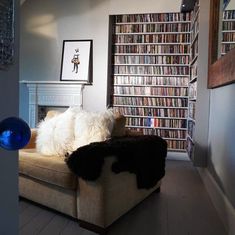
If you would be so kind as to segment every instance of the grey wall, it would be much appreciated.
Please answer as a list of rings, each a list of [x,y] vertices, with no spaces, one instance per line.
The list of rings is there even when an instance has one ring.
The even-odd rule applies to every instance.
[[[198,83],[198,94],[196,108],[196,126],[195,137],[200,141],[200,145],[197,146],[196,153],[199,158],[207,152],[207,170],[212,176],[233,206],[235,209],[235,84],[233,84],[210,90],[206,90],[207,82],[207,63],[208,53],[207,55],[208,45],[207,41],[208,35],[208,24],[210,7],[209,6],[209,0],[205,1],[200,1],[200,17],[199,50],[199,79],[201,79]]]
[[[0,149],[0,214],[0,234],[11,235],[18,233],[18,163],[18,155],[17,151],[7,151],[1,148]],[[4,71],[0,69],[0,105],[1,109],[0,114],[0,121],[10,116],[18,116],[18,82],[19,78],[18,59],[18,49],[19,45],[18,40],[18,24],[15,31],[15,51],[14,64],[10,66],[8,70]],[[16,20],[17,25],[19,21],[18,14],[18,1],[14,1],[16,2],[16,12],[15,16]]]
[[[213,89],[211,92],[210,117],[209,136],[209,157],[208,168],[210,172],[234,207],[235,209],[235,84],[231,84],[220,88]]]
[[[109,14],[134,13],[163,12],[178,12],[180,8],[181,0],[174,1],[170,0],[148,0],[144,1],[138,0],[122,0],[118,1],[114,0],[71,0],[67,2],[60,0],[51,0],[43,1],[31,0],[25,2],[21,8],[21,38],[20,53],[21,57],[20,68],[20,80],[50,80],[59,81],[62,50],[62,44],[63,40],[82,39],[93,39],[93,85],[85,87],[84,94],[84,109],[96,111],[105,109],[107,101],[107,83],[108,51]],[[20,90],[20,116],[28,121],[28,93],[25,85],[21,85]]]
[[[209,24],[209,1],[200,1],[199,24],[198,49],[198,57],[197,61],[198,67],[197,90],[197,97],[196,106],[195,121],[196,119],[194,138],[195,148],[194,152],[193,161],[195,166],[205,166],[207,161],[208,132],[209,124],[209,91],[207,88],[208,61],[208,44],[209,38],[208,40]]]

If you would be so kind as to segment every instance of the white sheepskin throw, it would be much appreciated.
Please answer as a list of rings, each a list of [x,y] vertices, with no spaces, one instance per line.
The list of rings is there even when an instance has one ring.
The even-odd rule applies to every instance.
[[[64,157],[67,152],[71,152],[73,148],[74,136],[74,119],[77,112],[77,108],[69,108],[63,113],[54,115],[53,117],[45,118],[45,120],[39,123],[38,129],[38,133],[36,141],[36,147],[38,152],[44,155],[55,155]]]
[[[79,147],[89,144],[89,143],[103,141],[111,137],[111,135],[114,123],[114,115],[113,111],[110,109],[106,111],[101,113],[95,113],[84,111],[79,112],[76,116],[75,121],[75,133],[74,150],[75,150]]]
[[[42,154],[50,156],[53,155],[65,157],[66,153],[70,153],[80,147],[89,143],[94,142],[103,141],[111,137],[112,132],[114,124],[114,114],[112,110],[108,110],[104,112],[100,113],[89,112],[81,110],[78,108],[69,108],[63,113],[56,113],[48,117],[43,121],[39,123],[36,144],[37,151]]]

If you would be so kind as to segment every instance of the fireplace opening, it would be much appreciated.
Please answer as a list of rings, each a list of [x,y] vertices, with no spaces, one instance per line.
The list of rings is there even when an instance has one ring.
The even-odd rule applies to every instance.
[[[61,112],[63,112],[68,109],[68,106],[40,106],[42,105],[38,106],[38,123],[43,120],[45,119],[43,118],[45,118],[48,111],[53,110]]]

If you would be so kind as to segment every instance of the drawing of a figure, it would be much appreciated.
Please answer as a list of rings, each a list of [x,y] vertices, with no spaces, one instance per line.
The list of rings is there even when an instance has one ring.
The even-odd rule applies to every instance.
[[[80,63],[79,54],[80,56],[79,52],[79,48],[76,48],[75,51],[74,55],[71,61],[74,65],[73,68],[72,72],[78,73],[78,66]]]

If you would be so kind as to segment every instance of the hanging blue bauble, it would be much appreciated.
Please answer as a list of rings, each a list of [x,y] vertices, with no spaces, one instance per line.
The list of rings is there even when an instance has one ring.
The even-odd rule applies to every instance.
[[[31,132],[29,127],[27,123],[21,119],[16,117],[9,117],[0,122],[0,147],[1,147],[8,150],[17,150],[23,148],[29,141],[31,136]]]

